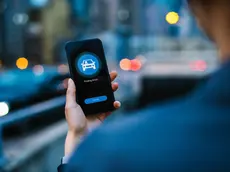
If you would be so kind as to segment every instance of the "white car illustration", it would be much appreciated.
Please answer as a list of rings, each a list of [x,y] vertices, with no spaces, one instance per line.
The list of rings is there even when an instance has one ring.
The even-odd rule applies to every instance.
[[[96,66],[94,61],[91,59],[87,59],[83,61],[81,65],[82,65],[83,72],[84,71],[86,71],[86,69],[92,69],[96,70]]]

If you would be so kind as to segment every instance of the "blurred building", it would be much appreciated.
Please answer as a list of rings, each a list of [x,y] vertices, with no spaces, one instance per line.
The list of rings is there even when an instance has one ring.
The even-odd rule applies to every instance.
[[[142,35],[146,34],[147,25],[146,16],[146,6],[147,4],[145,0],[134,0],[129,4],[131,4],[130,11],[131,11],[132,23],[133,30],[133,34],[138,35]]]
[[[173,11],[180,13],[179,12],[182,4],[181,0],[174,1],[176,0],[128,0],[124,1],[120,0],[119,3],[121,9],[124,9],[128,11],[129,17],[126,23],[130,23],[129,24],[132,28],[134,36],[135,35],[143,35],[147,34],[162,35],[170,35],[172,36],[177,35],[178,30],[178,26],[171,26],[165,21],[165,17],[168,12]]]
[[[82,37],[82,36],[86,31],[87,33],[87,28],[89,24],[89,16],[90,4],[91,0],[68,0],[70,9],[71,21],[71,26],[73,30],[75,37],[78,38]]]
[[[93,0],[92,2],[91,0],[90,13],[90,32],[93,33],[97,33],[104,32],[110,30],[115,30],[117,22],[117,18],[118,2],[117,0]]]
[[[56,61],[54,57],[54,50],[57,43],[60,39],[64,39],[70,35],[69,18],[70,18],[68,2],[61,0],[42,0],[44,1],[36,0],[5,0],[6,5],[4,9],[4,13],[1,14],[1,22],[2,20],[2,14],[4,14],[5,19],[4,22],[5,29],[0,31],[5,39],[3,39],[1,35],[1,40],[6,40],[4,45],[5,49],[5,60],[7,64],[11,66],[15,66],[16,60],[20,57],[24,57],[28,58],[30,64],[52,63]]]
[[[4,54],[5,38],[5,33],[4,33],[5,31],[4,26],[5,28],[4,24],[5,24],[4,7],[4,3],[3,0],[0,0],[0,27],[1,25],[0,30],[0,63],[3,63],[3,59],[4,61],[3,57],[5,53]],[[1,69],[1,65],[0,67]]]
[[[43,36],[44,42],[43,40],[44,58],[44,62],[49,64],[53,64],[58,62],[60,59],[56,56],[59,54],[54,54],[56,46],[58,46],[59,42],[66,41],[66,39],[68,39],[72,36],[71,33],[72,29],[70,23],[70,7],[67,1],[60,0],[59,0],[52,1],[52,4],[42,9],[42,19],[41,23],[43,27]]]
[[[84,33],[84,35],[91,34],[95,34],[103,32],[110,30],[113,30],[116,26],[116,21],[118,2],[117,0],[69,0],[72,13],[71,15],[72,17],[72,23],[75,30],[75,33],[77,37],[81,37]]]
[[[4,4],[4,12],[3,10],[4,16],[4,22],[2,23],[3,27],[2,29],[4,36],[3,34],[4,40],[4,62],[8,65],[13,65],[16,60],[19,56],[24,56],[24,41],[23,41],[25,25],[26,20],[28,20],[28,16],[27,19],[25,13],[28,7],[28,2],[25,0],[20,1],[20,2],[15,0],[11,1],[3,0]]]

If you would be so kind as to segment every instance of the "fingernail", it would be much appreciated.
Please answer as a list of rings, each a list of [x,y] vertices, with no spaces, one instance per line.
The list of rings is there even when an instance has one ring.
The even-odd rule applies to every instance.
[[[71,83],[71,79],[69,79],[68,82],[69,86]]]
[[[121,105],[122,104],[118,101],[116,101],[117,107],[120,107]]]
[[[71,79],[69,79],[68,84],[69,86],[73,84],[73,80]]]
[[[121,103],[119,101],[118,104],[119,108],[121,105]]]

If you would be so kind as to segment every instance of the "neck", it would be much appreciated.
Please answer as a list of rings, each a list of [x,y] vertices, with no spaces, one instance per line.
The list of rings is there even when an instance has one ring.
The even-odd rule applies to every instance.
[[[225,13],[223,13],[224,15],[220,12],[216,12],[215,14],[217,15],[220,14],[220,16],[218,16],[218,20],[214,20],[217,21],[214,27],[213,26],[214,39],[216,43],[217,47],[219,51],[219,57],[221,62],[223,63],[230,60],[230,32],[229,27],[230,29],[230,24],[228,20],[226,23],[226,16],[229,16],[230,14],[229,12]],[[227,10],[222,10],[225,11]]]
[[[218,27],[215,35],[215,40],[217,47],[219,51],[219,57],[221,62],[224,62],[230,60],[230,31],[228,30],[228,26],[226,30],[222,28],[226,28],[227,27]]]
[[[217,44],[219,51],[219,57],[221,62],[229,61],[230,59],[230,38],[227,40],[225,40],[218,43]]]

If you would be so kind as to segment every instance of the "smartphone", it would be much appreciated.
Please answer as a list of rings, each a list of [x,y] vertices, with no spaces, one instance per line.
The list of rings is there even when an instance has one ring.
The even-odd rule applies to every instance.
[[[99,39],[91,39],[89,40],[78,41],[72,42],[68,42],[65,47],[67,55],[70,71],[71,77],[75,83],[76,87],[76,99],[77,103],[81,106],[86,116],[101,113],[109,112],[114,110],[114,106],[113,104],[115,100],[114,95],[112,88],[111,81],[107,64],[103,47],[102,41]]]

